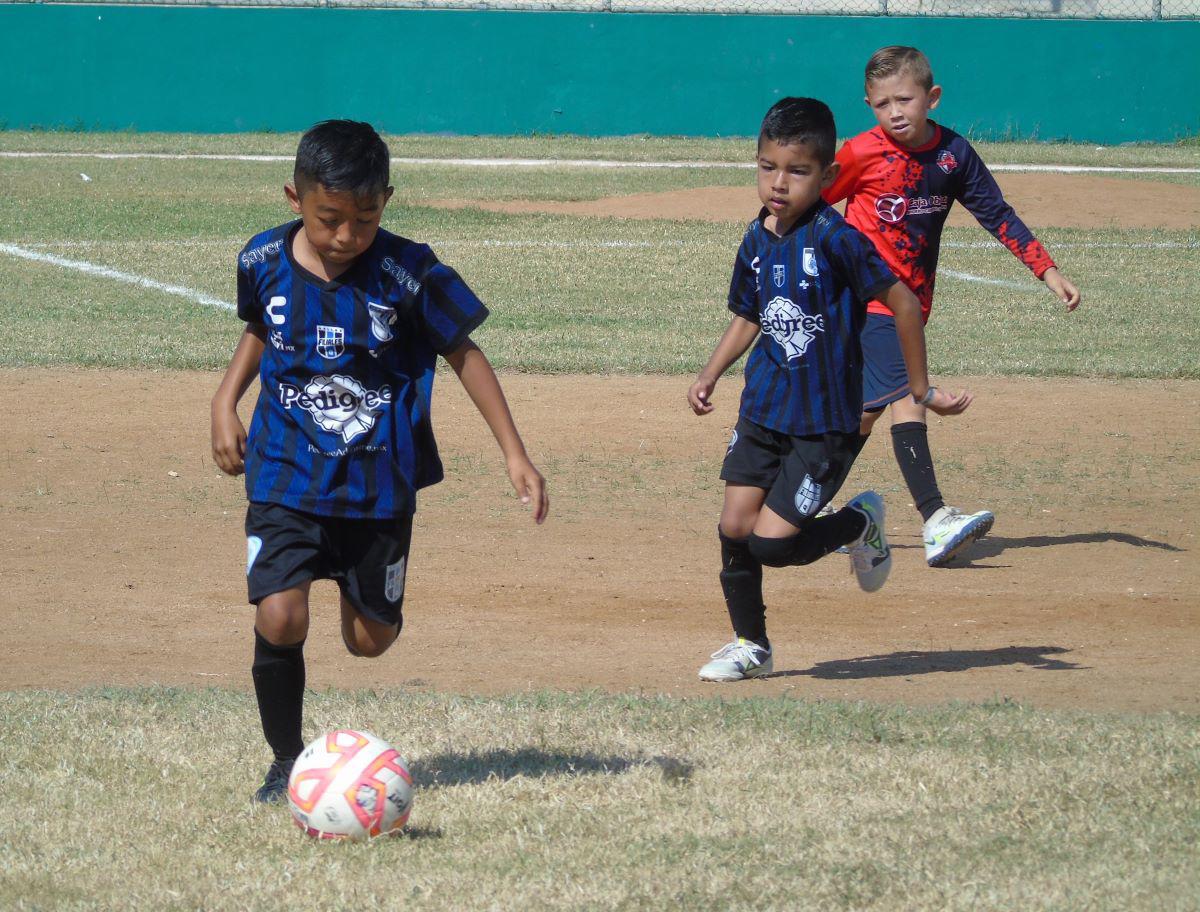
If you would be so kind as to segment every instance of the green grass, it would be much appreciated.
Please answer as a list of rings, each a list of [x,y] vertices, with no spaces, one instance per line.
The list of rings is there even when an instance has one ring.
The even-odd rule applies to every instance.
[[[1185,909],[1200,895],[1195,855],[1200,831],[1200,732],[1195,718],[1170,715],[1123,717],[1036,711],[1009,704],[908,709],[828,702],[683,700],[544,693],[485,699],[412,692],[311,693],[308,702],[307,733],[345,726],[367,728],[394,742],[409,759],[417,785],[408,834],[368,845],[319,844],[293,829],[283,808],[252,808],[247,800],[265,765],[252,697],[227,691],[144,689],[0,694],[0,784],[7,800],[0,821],[0,895],[5,909],[349,909],[861,909]]]

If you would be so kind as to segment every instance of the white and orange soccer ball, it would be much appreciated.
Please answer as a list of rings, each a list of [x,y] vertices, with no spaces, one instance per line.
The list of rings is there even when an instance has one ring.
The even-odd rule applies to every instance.
[[[305,833],[316,838],[359,840],[398,832],[408,820],[412,802],[412,779],[404,760],[388,743],[369,733],[344,729],[330,732],[312,741],[295,762],[288,784],[288,802],[295,822]]]

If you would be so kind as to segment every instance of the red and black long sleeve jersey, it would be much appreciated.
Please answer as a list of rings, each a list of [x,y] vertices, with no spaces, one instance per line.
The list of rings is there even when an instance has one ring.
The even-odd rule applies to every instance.
[[[832,204],[847,198],[846,221],[869,237],[894,273],[918,296],[925,321],[929,319],[942,231],[953,201],[961,202],[973,216],[1039,278],[1055,263],[1043,247],[1004,199],[992,174],[965,137],[930,121],[935,133],[927,144],[911,149],[896,144],[880,126],[863,133],[846,142],[836,155],[841,169],[834,183],[823,195]],[[869,301],[868,312],[892,314],[883,302]]]

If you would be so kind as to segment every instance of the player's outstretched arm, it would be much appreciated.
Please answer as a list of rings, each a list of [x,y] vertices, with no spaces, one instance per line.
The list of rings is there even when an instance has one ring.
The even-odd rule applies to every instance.
[[[496,375],[486,356],[478,346],[469,339],[445,357],[495,437],[505,458],[510,480],[522,503],[532,505],[534,522],[541,524],[548,517],[549,499],[544,479],[528,457]]]
[[[1051,267],[1043,273],[1042,278],[1051,292],[1065,304],[1068,312],[1074,311],[1081,301],[1081,294],[1078,288],[1055,267]]]
[[[237,413],[237,404],[258,372],[262,354],[265,348],[266,328],[258,324],[248,324],[211,403],[210,422],[212,455],[218,467],[231,476],[243,473],[246,445],[246,430]]]
[[[712,411],[711,396],[720,377],[747,350],[757,337],[760,331],[759,325],[735,314],[706,364],[689,389],[687,396],[688,402],[695,414],[704,415]]]
[[[908,375],[910,390],[915,400],[920,404],[940,415],[947,416],[960,414],[966,410],[973,400],[973,395],[965,391],[954,394],[931,385],[928,376],[924,324],[918,299],[902,282],[897,282],[889,289],[883,301],[894,314],[897,332]]]

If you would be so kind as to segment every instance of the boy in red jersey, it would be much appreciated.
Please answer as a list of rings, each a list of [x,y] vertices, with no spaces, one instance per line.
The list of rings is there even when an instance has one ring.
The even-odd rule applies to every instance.
[[[893,272],[918,296],[925,321],[930,316],[941,233],[953,201],[960,201],[990,233],[1031,269],[1072,312],[1080,302],[1080,294],[1005,200],[989,170],[966,139],[928,119],[942,96],[925,55],[913,47],[889,46],[874,52],[866,67],[866,102],[880,125],[847,141],[835,156],[841,171],[823,196],[832,204],[847,198],[846,221],[869,237]],[[883,410],[891,405],[893,448],[915,506],[923,517],[926,563],[941,567],[990,530],[995,517],[989,510],[968,514],[945,504],[938,487],[927,436],[926,403],[911,396],[892,313],[884,302],[868,302],[868,320],[862,334],[864,373],[862,435],[868,435]]]

